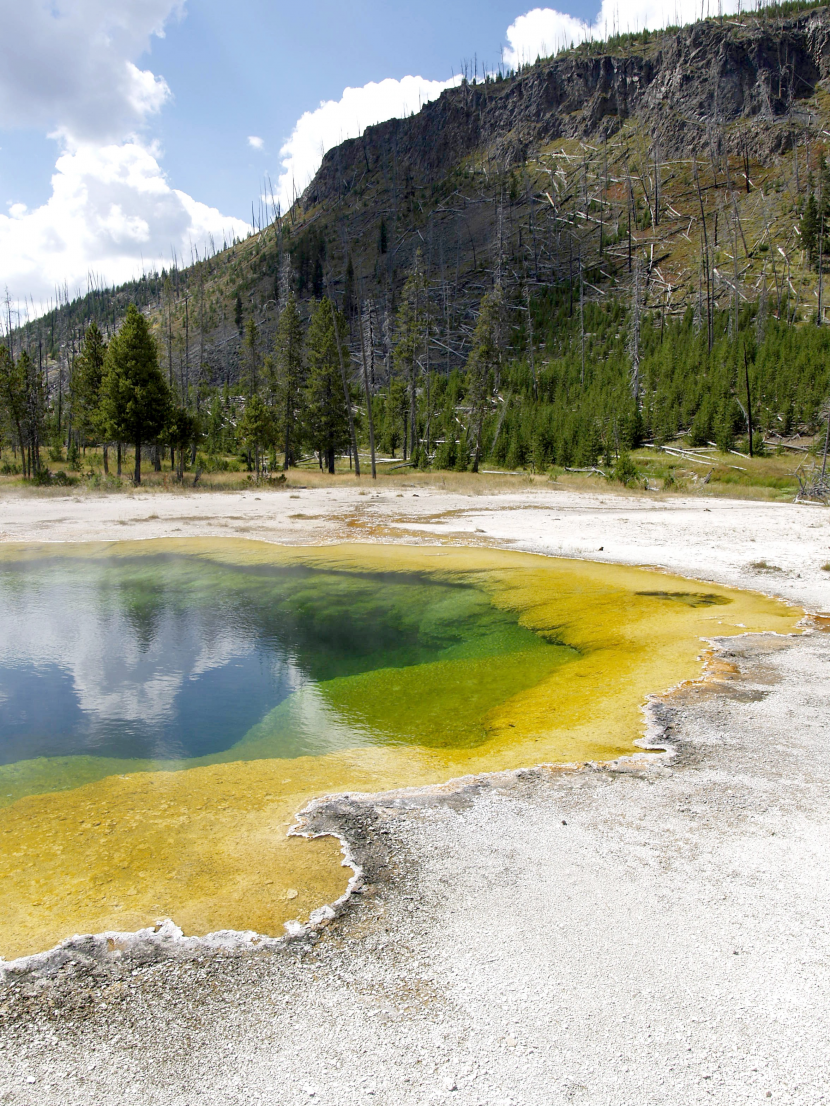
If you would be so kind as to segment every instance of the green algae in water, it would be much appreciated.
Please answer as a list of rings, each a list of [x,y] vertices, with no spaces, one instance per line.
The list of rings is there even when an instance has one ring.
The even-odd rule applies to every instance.
[[[185,539],[178,541],[70,546],[59,560],[79,586],[90,561],[105,593],[119,595],[90,637],[77,636],[82,661],[70,674],[87,695],[98,686],[91,677],[108,647],[130,641],[129,664],[151,663],[160,635],[170,634],[175,647],[167,658],[180,687],[184,672],[198,683],[234,658],[234,638],[220,633],[223,612],[236,612],[255,640],[258,625],[245,599],[279,568],[299,571],[304,599],[293,616],[309,631],[295,633],[289,654],[301,661],[323,607],[337,610],[338,634],[354,606],[348,582],[363,583],[359,606],[387,611],[379,637],[347,636],[325,656],[325,678],[308,678],[249,725],[240,718],[234,745],[198,758],[121,761],[99,755],[75,754],[9,764],[0,771],[29,793],[0,811],[0,954],[9,958],[48,948],[74,933],[133,930],[171,917],[190,935],[235,928],[277,935],[285,923],[339,897],[347,883],[337,842],[327,837],[308,842],[285,834],[306,803],[325,794],[441,784],[453,778],[538,764],[606,760],[629,751],[642,730],[641,705],[648,694],[700,676],[701,637],[758,630],[793,631],[802,612],[765,597],[712,586],[698,593],[694,582],[642,569],[546,558],[499,550],[362,545],[290,549],[255,542]],[[0,547],[0,566],[20,562],[4,597],[19,604],[46,562],[56,560],[49,547]],[[272,756],[289,734],[302,742],[328,734],[335,747],[328,755]],[[190,612],[198,610],[213,634],[195,662],[186,664]],[[158,603],[159,586],[173,570],[149,559],[163,554],[180,567],[182,603]],[[401,604],[380,601],[389,583],[414,588],[430,583],[429,596]],[[514,675],[529,684],[485,711],[487,703],[510,689]],[[150,686],[163,689],[172,672],[157,663]],[[559,657],[536,684],[532,666],[545,657]],[[36,625],[14,625],[20,641],[37,640]],[[438,705],[434,725],[415,673]],[[136,560],[151,570],[123,577],[118,568]],[[721,602],[691,603],[666,596],[715,595]],[[323,580],[336,601],[321,604],[316,580]],[[464,633],[445,615],[472,614]],[[42,653],[27,658],[53,663],[56,656]],[[447,720],[440,698],[449,689]],[[10,631],[1,623],[0,640],[7,643]]]
[[[486,713],[578,654],[520,625],[516,613],[496,608],[484,590],[424,573],[344,570],[298,564],[241,565],[187,555],[150,553],[140,556],[47,558],[0,563],[0,806],[23,795],[73,787],[114,773],[185,768],[226,761],[318,755],[368,744],[406,744],[434,748],[473,747],[487,740]]]

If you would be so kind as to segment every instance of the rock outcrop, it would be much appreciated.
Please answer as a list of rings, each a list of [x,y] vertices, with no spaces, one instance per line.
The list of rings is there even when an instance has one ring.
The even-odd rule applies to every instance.
[[[727,19],[702,21],[672,33],[658,34],[623,51],[598,54],[584,47],[539,63],[506,81],[466,84],[447,91],[410,118],[391,120],[367,129],[361,138],[349,140],[327,153],[318,172],[301,199],[304,207],[335,202],[360,186],[364,178],[380,170],[389,181],[394,176],[422,187],[438,183],[470,155],[485,156],[502,169],[523,162],[534,150],[562,139],[600,140],[615,134],[627,119],[634,118],[659,145],[663,157],[710,150],[713,140],[734,150],[750,135],[754,158],[761,160],[789,147],[800,100],[813,96],[820,81],[830,73],[830,10],[822,8],[795,18],[773,22],[753,17],[744,24]]]

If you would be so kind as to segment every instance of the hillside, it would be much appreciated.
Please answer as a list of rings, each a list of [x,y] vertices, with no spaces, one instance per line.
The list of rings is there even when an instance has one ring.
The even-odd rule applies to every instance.
[[[316,176],[286,215],[263,224],[250,238],[195,264],[69,303],[15,337],[19,346],[45,337],[52,389],[64,387],[84,326],[94,317],[111,333],[130,299],[142,306],[157,333],[167,374],[186,403],[202,408],[216,387],[234,391],[247,358],[262,358],[273,346],[276,323],[290,289],[306,315],[313,301],[328,292],[344,310],[355,367],[359,367],[361,327],[379,419],[389,419],[402,288],[416,265],[425,330],[417,361],[420,414],[410,407],[421,436],[431,434],[430,373],[446,378],[468,365],[482,296],[498,285],[507,315],[493,402],[504,406],[490,437],[510,425],[510,396],[531,395],[557,408],[557,442],[567,433],[590,447],[535,449],[540,464],[618,453],[632,383],[649,437],[670,438],[698,421],[702,443],[716,435],[718,421],[739,427],[741,410],[756,401],[736,395],[738,363],[748,351],[761,430],[815,429],[828,386],[824,330],[796,339],[785,332],[825,318],[823,213],[830,197],[823,167],[830,124],[830,8],[791,5],[733,18],[709,19],[683,28],[583,44],[514,73],[461,84],[408,118],[387,121],[327,152]],[[791,352],[785,374],[756,374],[785,348]],[[256,324],[255,343],[246,354],[242,337],[250,319]],[[463,403],[466,384],[453,391],[454,407]],[[448,403],[439,379],[436,402]]]

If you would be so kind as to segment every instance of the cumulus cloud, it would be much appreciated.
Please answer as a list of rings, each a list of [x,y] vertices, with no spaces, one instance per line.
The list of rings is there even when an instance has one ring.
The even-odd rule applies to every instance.
[[[399,80],[390,78],[379,82],[371,82],[361,87],[345,89],[340,99],[321,102],[319,108],[302,114],[289,138],[281,148],[282,166],[278,188],[282,208],[290,206],[294,196],[301,193],[317,171],[325,152],[346,139],[359,136],[367,126],[418,111],[422,105],[438,97],[443,90],[458,83],[459,77],[446,81],[430,81],[418,76],[407,76]]]
[[[22,202],[9,205],[8,215],[0,215],[0,281],[17,297],[44,306],[57,287],[68,286],[70,293],[84,290],[89,272],[112,285],[132,278],[145,269],[170,263],[172,251],[189,261],[192,244],[201,250],[211,235],[217,240],[245,235],[250,228],[243,221],[222,216],[220,212],[171,187],[160,168],[158,148],[137,136],[148,119],[172,96],[164,78],[136,64],[170,19],[184,14],[184,0],[21,0],[3,3],[3,34],[0,38],[0,124],[5,127],[36,127],[49,131],[60,147],[48,202],[30,211]]]
[[[166,21],[183,11],[184,0],[46,0],[3,3],[3,33],[0,37],[0,117],[5,127],[34,126],[69,134],[79,140],[111,141],[123,137],[162,106],[171,93],[164,79],[135,65],[148,48],[152,35],[161,35]]]
[[[282,165],[278,189],[282,208],[289,207],[295,196],[301,194],[319,167],[325,152],[348,138],[358,136],[368,126],[415,110],[461,80],[429,81],[415,75],[398,80],[390,79],[356,88],[346,88],[340,99],[322,102],[318,108],[302,115],[281,151]],[[535,8],[518,17],[507,30],[503,61],[512,68],[552,54],[565,47],[590,39],[603,39],[613,34],[688,22],[700,16],[699,0],[676,0],[668,4],[661,0],[604,0],[595,21],[590,23],[553,8]],[[717,10],[725,13],[738,10],[741,0],[718,0]],[[707,0],[714,10],[715,0]]]
[[[93,143],[79,144],[59,157],[52,180],[52,194],[46,203],[30,211],[22,204],[11,205],[8,215],[0,215],[0,283],[42,305],[54,294],[55,288],[67,284],[71,294],[85,285],[87,274],[94,273],[109,283],[118,283],[139,276],[143,265],[147,269],[170,264],[172,250],[189,262],[192,244],[202,249],[211,235],[219,245],[224,237],[244,236],[250,228],[242,220],[226,217],[216,210],[171,187],[159,166],[156,150],[135,141],[101,146]]]
[[[553,8],[536,8],[518,17],[506,32],[508,45],[504,53],[504,63],[513,68],[556,53],[560,49],[591,39],[602,40],[612,35],[687,23],[700,16],[700,0],[676,0],[668,4],[658,0],[604,0],[594,23],[589,23]],[[741,0],[712,0],[711,9],[725,14],[737,11]]]
[[[262,137],[256,136],[248,136],[247,140],[249,145],[253,148],[261,151],[264,147],[264,141]]]

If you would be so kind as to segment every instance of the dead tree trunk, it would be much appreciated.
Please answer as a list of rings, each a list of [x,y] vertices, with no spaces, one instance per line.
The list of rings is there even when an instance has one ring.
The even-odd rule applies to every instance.
[[[371,390],[370,385],[366,351],[365,328],[367,324],[371,327],[371,317],[365,312],[365,306],[361,305],[360,331],[362,371],[367,411],[367,419],[369,438],[372,478],[376,480],[376,459]],[[371,330],[370,331],[370,349],[372,345]]]

